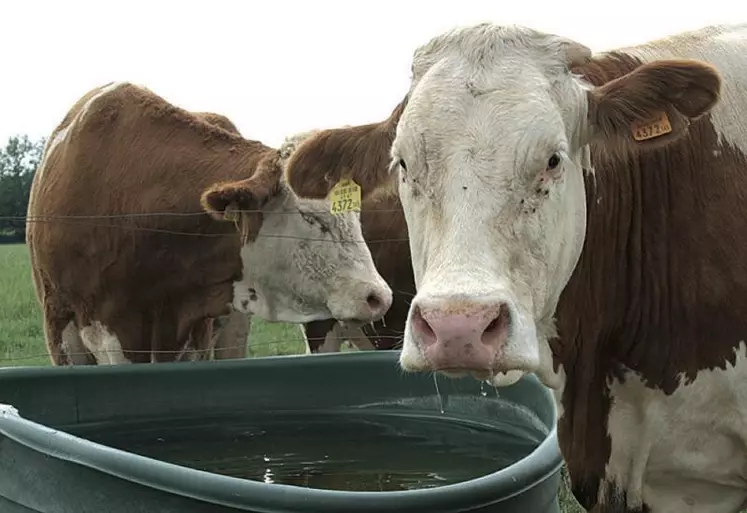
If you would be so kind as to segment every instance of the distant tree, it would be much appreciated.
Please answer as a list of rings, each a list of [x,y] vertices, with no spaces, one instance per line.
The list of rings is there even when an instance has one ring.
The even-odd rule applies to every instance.
[[[31,185],[35,173],[41,159],[45,143],[45,137],[33,142],[27,135],[11,136],[4,148],[0,150],[0,239],[9,239],[24,240],[26,224],[23,218],[26,216]]]

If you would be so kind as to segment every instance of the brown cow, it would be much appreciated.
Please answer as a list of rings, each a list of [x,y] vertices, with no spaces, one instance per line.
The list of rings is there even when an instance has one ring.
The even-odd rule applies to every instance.
[[[747,241],[742,238],[747,222],[747,25],[711,27],[597,55],[573,40],[524,28],[482,24],[445,33],[416,50],[413,62],[413,82],[400,119],[391,118],[375,128],[325,131],[301,145],[285,169],[292,187],[301,194],[319,198],[340,175],[354,179],[367,191],[396,182],[408,225],[417,290],[406,325],[400,365],[409,371],[469,372],[483,380],[508,371],[510,380],[531,371],[556,392],[560,409],[559,438],[578,501],[595,513],[736,513],[747,506]],[[388,133],[395,124],[397,136],[390,148]],[[380,162],[391,158],[391,175]]]
[[[201,348],[211,336],[212,319],[223,316],[238,319],[253,313],[266,320],[300,323],[331,318],[357,323],[379,320],[391,304],[391,290],[376,271],[355,213],[332,216],[328,201],[300,200],[284,185],[280,152],[217,126],[231,121],[203,113],[195,115],[174,106],[147,89],[127,83],[111,83],[88,92],[73,107],[51,136],[32,186],[29,208],[28,243],[37,295],[43,307],[46,339],[53,363],[91,363],[91,352],[99,363],[123,363],[173,360],[192,345]],[[215,350],[228,350],[234,344],[239,355],[245,352],[246,337],[240,345],[219,335]],[[222,333],[234,335],[245,327],[223,326]],[[237,215],[238,234],[231,215]]]

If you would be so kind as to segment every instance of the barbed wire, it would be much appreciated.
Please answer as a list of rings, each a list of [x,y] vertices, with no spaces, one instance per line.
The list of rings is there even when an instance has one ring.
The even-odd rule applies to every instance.
[[[104,349],[93,351],[64,352],[65,357],[75,357],[79,356],[86,357],[102,354],[116,353],[126,355],[135,355],[139,354],[156,355],[160,354],[167,355],[202,355],[211,353],[219,353],[237,349],[245,349],[250,358],[253,352],[258,348],[264,348],[272,346],[279,346],[285,344],[296,344],[302,346],[307,346],[301,338],[288,338],[262,342],[254,342],[250,341],[246,343],[205,349],[154,350],[146,349],[139,350],[133,349]],[[397,340],[390,350],[396,350],[401,349],[402,341],[402,335],[378,335],[374,337],[356,337],[336,338],[341,344],[348,341],[354,346],[356,340],[364,341],[368,340],[377,350],[388,350],[386,349],[378,349],[375,342],[371,338]],[[49,359],[49,352],[34,352],[16,356],[0,356],[0,365],[4,362],[15,362],[43,358]],[[308,337],[307,341],[324,342],[326,337]],[[307,354],[303,352],[299,353],[276,353],[279,354]],[[5,354],[14,352],[6,349]]]
[[[22,216],[0,216],[0,221],[12,221],[30,223],[66,224],[81,227],[96,228],[119,229],[133,231],[159,233],[174,235],[209,238],[230,237],[236,237],[238,233],[206,233],[182,231],[122,224],[112,224],[81,222],[73,219],[111,219],[111,216],[36,216],[32,217]],[[280,234],[264,234],[260,233],[257,237],[267,238],[312,241],[333,243],[366,244],[376,244],[396,242],[408,242],[409,238],[369,239],[330,239],[319,237],[308,237]],[[148,214],[152,216],[161,214]]]

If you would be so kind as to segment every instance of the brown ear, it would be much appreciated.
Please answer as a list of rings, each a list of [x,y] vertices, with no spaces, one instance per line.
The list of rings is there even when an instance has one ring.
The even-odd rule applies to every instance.
[[[289,158],[285,168],[286,181],[290,187],[299,197],[306,198],[322,199],[326,197],[333,186],[342,179],[352,179],[361,187],[363,200],[389,186],[389,182],[393,180],[389,174],[390,149],[395,136],[397,124],[407,102],[407,96],[394,110],[388,118],[382,122],[352,127],[323,130],[318,132],[299,145]]]
[[[273,152],[261,160],[253,176],[244,180],[215,183],[201,194],[201,204],[204,210],[213,218],[220,221],[232,221],[237,223],[244,240],[254,240],[261,226],[262,220],[261,210],[267,201],[279,191],[282,172],[277,152]]]
[[[690,122],[709,112],[720,99],[721,77],[715,68],[706,63],[693,60],[661,60],[645,64],[628,74],[605,84],[589,93],[589,118],[593,139],[603,139],[605,145],[624,151],[658,147],[671,143],[686,134]]]

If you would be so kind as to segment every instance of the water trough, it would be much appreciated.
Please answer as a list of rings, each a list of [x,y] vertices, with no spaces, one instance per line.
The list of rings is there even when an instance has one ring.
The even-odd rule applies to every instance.
[[[510,387],[495,389],[471,379],[438,379],[438,394],[431,374],[404,374],[397,366],[398,351],[382,351],[272,357],[233,361],[61,368],[13,368],[0,370],[0,511],[11,513],[254,512],[258,513],[501,512],[559,513],[558,494],[562,461],[556,441],[556,412],[552,394],[530,375]]]

